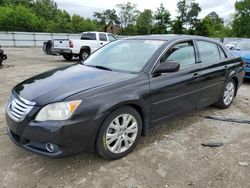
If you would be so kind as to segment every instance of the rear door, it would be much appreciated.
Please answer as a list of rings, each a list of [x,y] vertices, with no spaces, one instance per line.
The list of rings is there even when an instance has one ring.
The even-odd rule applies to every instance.
[[[226,80],[226,76],[228,72],[229,65],[228,64],[228,60],[225,53],[221,47],[216,43],[211,42],[207,41],[197,40],[196,42],[199,54],[199,60],[201,64],[201,70],[202,90],[200,108],[213,104],[217,101],[221,93]]]
[[[166,63],[170,61],[175,61],[179,63],[181,67],[179,72],[171,73],[167,73],[156,76],[151,76],[150,80],[151,100],[151,115],[152,125],[161,123],[165,121],[186,113],[190,112],[196,109],[198,105],[200,100],[201,90],[201,82],[199,77],[201,65],[197,63],[197,58],[195,45],[191,39],[190,41],[186,41],[175,44],[162,56],[158,64],[162,63]]]

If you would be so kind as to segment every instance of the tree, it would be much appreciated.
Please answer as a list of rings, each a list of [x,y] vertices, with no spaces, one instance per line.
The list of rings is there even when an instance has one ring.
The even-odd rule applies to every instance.
[[[224,25],[224,20],[221,18],[219,16],[216,12],[210,12],[202,21],[203,27],[206,28],[206,36],[213,37],[225,37],[229,35],[230,33],[229,28]]]
[[[74,14],[72,17],[71,26],[73,27],[71,27],[73,31],[74,32],[78,33],[86,31],[92,31],[97,30],[98,26],[96,21],[88,19],[86,19],[78,15]]]
[[[32,7],[30,6],[34,5],[35,1],[33,0],[0,0],[0,5],[6,5],[4,6],[11,5],[22,5],[26,7]]]
[[[108,9],[102,12],[94,12],[94,15],[93,15],[97,20],[103,31],[106,31],[107,28],[110,23],[118,25],[120,25],[119,17],[117,15],[115,10],[114,9],[110,10],[112,9]]]
[[[131,4],[131,2],[126,2],[128,3],[118,4],[116,6],[119,10],[119,16],[121,24],[121,26],[125,34],[127,34],[129,33],[125,30],[128,28],[129,24],[130,26],[134,24],[136,21],[137,20],[139,11],[138,10],[136,5],[135,4]]]
[[[192,33],[195,31],[195,27],[197,24],[198,20],[198,16],[201,11],[201,9],[198,3],[197,3],[193,0],[181,0],[177,3],[178,13],[180,15],[178,15],[176,20],[174,22],[174,27],[173,31],[178,31],[181,33]]]
[[[250,0],[240,0],[242,1],[237,1],[235,4],[235,9],[236,11],[233,22],[233,32],[235,36],[240,37],[250,37]]]
[[[152,29],[153,23],[153,14],[151,10],[147,9],[144,10],[144,11],[139,14],[136,24],[136,29],[138,34],[150,34]]]
[[[50,21],[55,19],[56,15],[58,10],[57,5],[54,1],[48,0],[36,0],[36,2],[33,7],[32,7],[35,13],[38,17],[43,17],[46,21]]]
[[[171,16],[170,12],[166,9],[165,8],[162,3],[158,9],[157,7],[157,11],[156,11],[154,16],[155,22],[154,29],[153,27],[153,32],[156,33],[161,34],[168,33],[168,27],[170,27],[171,23]]]
[[[16,5],[18,6],[4,6],[0,7],[0,24],[1,30],[8,31],[40,31],[42,30],[41,26],[41,20],[36,16],[32,10],[21,5]]]

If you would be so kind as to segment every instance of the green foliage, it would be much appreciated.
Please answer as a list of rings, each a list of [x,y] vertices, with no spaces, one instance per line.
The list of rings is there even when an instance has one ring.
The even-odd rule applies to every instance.
[[[178,15],[176,19],[173,24],[173,32],[176,33],[182,34],[185,33],[190,34],[194,34],[196,29],[195,27],[199,24],[199,21],[198,16],[201,11],[201,9],[198,3],[195,2],[195,0],[180,0],[177,4],[178,11]]]
[[[77,15],[70,16],[67,11],[58,9],[57,5],[54,1],[50,0],[0,0],[0,31],[12,31],[51,32],[74,32],[79,33],[85,31],[93,30],[97,30],[98,26],[97,22],[93,20],[83,18]]]
[[[236,2],[235,5],[236,14],[234,15],[233,26],[233,34],[238,37],[250,37],[250,0],[242,0]]]
[[[190,34],[201,35],[211,37],[226,37],[230,36],[245,37],[250,37],[250,0],[242,0],[236,1],[235,6],[236,12],[233,18],[232,24],[226,26],[223,19],[219,17],[216,12],[212,12],[202,19],[198,19],[198,16],[201,11],[200,5],[194,1],[196,0],[179,0],[177,6],[178,16],[173,20],[171,20],[171,14],[161,3],[155,12],[149,9],[139,12],[136,5],[129,2],[116,5],[118,13],[113,9],[108,9],[104,11],[94,13],[94,19],[87,19],[75,14],[71,16],[64,10],[60,10],[54,0],[0,0],[0,31],[53,32],[59,32],[80,33],[80,32],[97,30],[106,31],[107,27],[111,23],[121,28],[121,33],[126,35],[149,34],[153,33],[158,34],[174,33],[179,34]]]
[[[171,24],[171,16],[170,12],[166,9],[165,8],[162,3],[158,9],[157,7],[157,11],[156,11],[154,16],[155,20],[155,24],[153,28],[153,33],[165,34],[168,33],[169,28]]]
[[[32,10],[21,5],[16,5],[18,6],[1,6],[0,9],[0,30],[9,31],[14,31],[12,30],[19,31],[37,31],[42,30],[41,25],[41,20],[36,16]]]
[[[141,35],[150,34],[153,26],[153,14],[151,10],[147,9],[144,10],[144,11],[139,14],[136,24],[136,29],[138,34],[143,34]]]
[[[131,25],[134,25],[138,17],[139,12],[135,4],[130,3],[132,2],[126,2],[128,3],[117,4],[116,6],[119,10],[119,15],[122,31],[123,29],[124,34],[128,34],[132,33],[135,31],[132,32],[132,28]]]

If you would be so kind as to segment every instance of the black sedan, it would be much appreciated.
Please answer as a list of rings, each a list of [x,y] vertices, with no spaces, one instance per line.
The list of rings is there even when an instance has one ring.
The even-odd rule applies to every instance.
[[[141,135],[145,135],[155,126],[196,110],[212,105],[222,108],[227,108],[231,105],[239,87],[242,83],[244,72],[244,66],[240,58],[235,57],[221,44],[204,37],[173,35],[151,35],[126,38],[111,43],[94,52],[88,59],[83,62],[54,70],[35,76],[19,84],[13,88],[12,93],[6,105],[6,120],[10,138],[18,145],[30,151],[49,157],[60,157],[84,151],[95,151],[107,159],[118,159],[130,153],[137,143]]]

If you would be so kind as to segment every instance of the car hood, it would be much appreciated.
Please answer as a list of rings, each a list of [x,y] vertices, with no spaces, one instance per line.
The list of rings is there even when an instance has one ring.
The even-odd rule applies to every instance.
[[[242,58],[246,60],[249,60],[250,62],[250,51],[238,50],[232,50],[231,52],[236,56],[240,56]]]
[[[61,101],[75,94],[89,90],[93,90],[93,89],[116,83],[136,77],[135,74],[122,73],[98,69],[93,67],[88,67],[81,64],[77,64],[65,67],[46,72],[28,79],[14,87],[13,92],[30,101],[36,102],[36,104],[41,106],[49,103]]]

